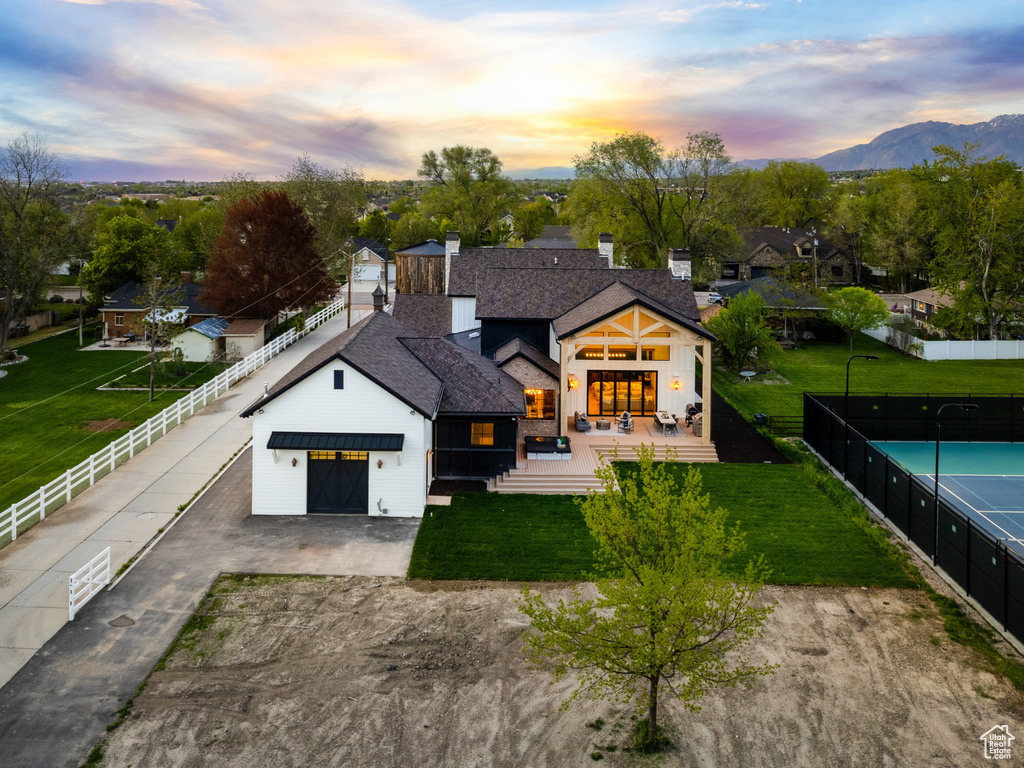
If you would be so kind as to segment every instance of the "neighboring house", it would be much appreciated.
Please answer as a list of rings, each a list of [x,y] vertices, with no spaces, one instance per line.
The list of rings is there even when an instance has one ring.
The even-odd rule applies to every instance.
[[[130,333],[139,336],[145,334],[144,319],[149,310],[139,301],[146,291],[145,286],[133,279],[112,292],[100,309],[101,319],[105,338],[113,338],[122,337]],[[199,301],[201,286],[187,281],[179,282],[180,294],[174,304],[175,322],[190,327],[217,314],[214,310]]]
[[[253,419],[253,514],[343,513],[421,517],[433,476],[492,477],[516,465],[516,420],[526,414],[522,385],[488,360],[445,339],[422,336],[384,312],[376,312],[311,353],[241,416]]]
[[[266,342],[270,333],[277,325],[276,319],[270,320],[259,318],[241,318],[233,319],[223,333],[224,351],[225,358],[229,361],[235,361],[243,359],[262,347]]]
[[[771,324],[783,337],[795,341],[799,338],[808,319],[825,314],[830,310],[821,297],[811,292],[799,290],[791,286],[781,284],[773,277],[768,276],[739,282],[719,287],[718,292],[727,306],[730,299],[752,293],[759,295],[768,311]],[[702,319],[707,319],[702,311]]]
[[[394,285],[395,279],[395,264],[389,259],[388,246],[370,238],[351,238],[356,281],[369,286],[366,290],[370,290],[378,283],[383,283],[385,278],[384,265],[388,265],[387,274],[388,285]]]
[[[933,318],[940,307],[951,307],[952,301],[948,296],[933,289],[929,288],[904,295],[910,303],[910,315],[917,324],[937,331],[942,331],[933,323]]]
[[[713,336],[699,325],[699,313],[689,280],[675,279],[669,269],[613,269],[613,247],[611,235],[601,235],[598,249],[461,248],[457,231],[447,235],[445,257],[432,256],[431,268],[404,275],[399,261],[398,285],[406,281],[412,290],[395,297],[395,317],[425,333],[437,333],[443,317],[452,319],[448,337],[457,343],[476,346],[483,355],[504,363],[510,342],[518,341],[520,352],[528,346],[557,365],[557,392],[554,434],[566,434],[575,411],[598,418],[614,416],[625,410],[639,416],[652,416],[658,409],[681,414],[687,403],[702,402],[696,391],[696,361],[705,359],[703,392],[710,392],[710,353]],[[533,378],[522,382],[525,388],[541,389]],[[426,279],[417,285],[417,275]],[[710,422],[709,407],[704,422]]]
[[[807,274],[807,283],[814,284],[814,271],[817,267],[818,284],[852,284],[855,280],[855,261],[852,255],[838,248],[824,238],[813,229],[768,226],[759,228],[743,229],[739,232],[745,243],[744,257],[738,262],[725,263],[723,271],[723,277],[745,280],[769,276],[773,270],[780,270],[789,275],[801,272]]]

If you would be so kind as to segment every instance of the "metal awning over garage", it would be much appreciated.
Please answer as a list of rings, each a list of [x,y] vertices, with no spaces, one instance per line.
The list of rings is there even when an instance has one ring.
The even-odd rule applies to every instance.
[[[268,449],[331,451],[401,451],[404,443],[404,434],[354,433],[273,432],[267,445]]]

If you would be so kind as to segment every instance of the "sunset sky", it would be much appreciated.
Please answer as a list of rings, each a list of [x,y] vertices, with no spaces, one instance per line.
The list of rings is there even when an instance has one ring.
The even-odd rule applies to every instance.
[[[371,178],[413,178],[423,151],[455,144],[491,147],[509,171],[571,165],[573,156],[622,131],[644,130],[675,147],[692,131],[717,131],[734,159],[812,157],[869,140],[883,131],[926,119],[969,124],[1024,111],[1024,0],[758,0],[512,2],[291,0],[0,0],[0,141],[36,133],[69,164],[73,180],[219,180],[241,171],[269,180],[286,172],[303,152],[328,167],[352,166]]]

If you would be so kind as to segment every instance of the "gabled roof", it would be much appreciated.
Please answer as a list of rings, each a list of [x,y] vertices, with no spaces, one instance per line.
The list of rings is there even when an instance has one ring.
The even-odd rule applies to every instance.
[[[135,301],[145,293],[145,286],[141,285],[138,281],[132,280],[112,292],[100,311],[116,310],[123,311],[145,311],[149,308]],[[173,302],[175,306],[184,308],[187,314],[192,316],[203,315],[213,316],[217,314],[215,310],[199,301],[202,286],[189,282],[181,282],[180,296]]]
[[[513,360],[521,357],[557,380],[560,374],[560,367],[558,363],[521,337],[517,337],[497,349],[494,355],[494,362],[500,368]]]
[[[777,252],[791,260],[811,259],[811,256],[801,257],[797,247],[803,245],[812,246],[814,239],[818,240],[818,259],[826,258],[839,249],[814,230],[805,228],[766,226],[757,228],[743,228],[738,231],[746,245],[744,261],[748,260],[766,247],[770,247]]]
[[[820,310],[826,309],[825,302],[813,293],[798,291],[788,286],[781,285],[776,279],[769,276],[735,283],[721,287],[717,290],[723,297],[731,298],[752,292],[758,294],[769,308]]]
[[[372,238],[353,237],[351,240],[354,252],[365,248],[371,251],[384,261],[388,261],[388,250],[387,246]]]
[[[633,287],[617,281],[593,295],[554,320],[553,325],[556,337],[560,339],[570,335],[581,329],[617,315],[634,304],[638,304],[684,327],[705,338],[715,339],[710,333],[689,317],[637,290]]]
[[[444,390],[437,413],[452,415],[463,414],[517,415],[525,414],[525,398],[522,386],[517,380],[500,370],[489,360],[446,339],[434,338],[405,338],[402,342],[444,382]]]
[[[429,239],[430,240],[404,248],[396,250],[396,254],[407,255],[445,256],[445,246],[434,239]]]
[[[217,317],[213,317],[202,321],[185,330],[195,331],[211,339],[219,338],[229,326],[229,322],[223,318]]]
[[[251,318],[233,320],[224,332],[225,336],[250,336],[262,331],[269,321],[265,319]]]
[[[402,344],[398,337],[415,334],[385,312],[375,312],[312,352],[272,387],[265,397],[258,400],[242,412],[243,417],[249,416],[298,383],[335,360],[342,360],[427,418],[434,418],[443,388],[441,380]]]
[[[952,305],[952,302],[948,295],[933,289],[927,288],[911,293],[905,294],[906,299],[916,302],[922,302],[937,307],[948,307]]]
[[[500,371],[488,360],[445,339],[423,337],[385,312],[376,312],[315,350],[272,387],[266,396],[251,404],[241,415],[247,417],[335,359],[346,363],[428,419],[433,419],[438,413],[461,414],[481,413],[519,415],[525,412],[525,402],[521,386],[510,376]]]
[[[442,294],[396,294],[393,298],[393,316],[406,325],[419,335],[431,337],[441,337],[450,334],[452,330],[452,321],[451,298]]]

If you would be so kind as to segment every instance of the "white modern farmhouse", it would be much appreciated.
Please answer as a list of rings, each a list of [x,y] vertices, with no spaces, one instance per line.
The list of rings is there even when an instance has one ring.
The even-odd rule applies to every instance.
[[[703,409],[703,445],[710,445],[710,410],[697,391],[710,392],[711,335],[702,327],[688,274],[688,253],[673,252],[669,269],[614,269],[610,236],[602,235],[599,249],[460,248],[458,233],[449,233],[443,254],[416,248],[398,253],[394,316],[378,311],[316,350],[241,415],[253,419],[253,514],[343,513],[422,516],[430,483],[436,478],[492,479],[513,469],[543,440],[570,451],[564,437],[591,427],[604,429],[625,410],[637,418],[684,413],[688,403]],[[705,362],[700,388],[695,374],[698,359]]]

